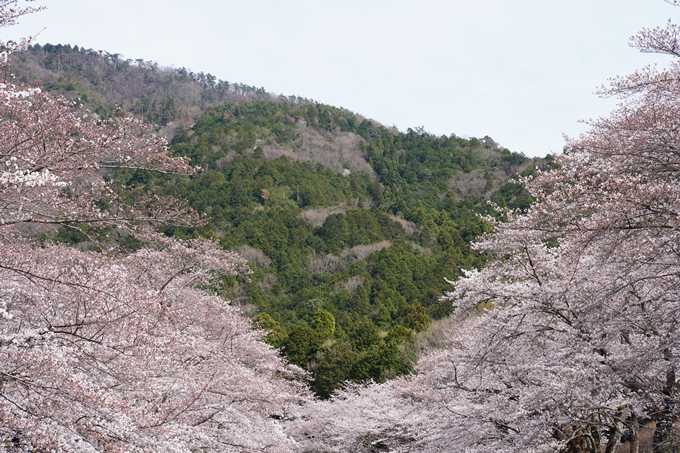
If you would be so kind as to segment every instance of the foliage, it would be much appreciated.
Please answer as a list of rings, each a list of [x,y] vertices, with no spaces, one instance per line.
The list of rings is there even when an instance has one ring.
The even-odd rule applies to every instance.
[[[275,96],[237,84],[218,81],[209,75],[159,67],[151,62],[123,60],[122,56],[75,47],[49,44],[34,47],[12,57],[18,80],[41,80],[46,89],[69,96],[106,118],[116,105],[171,135],[173,155],[187,157],[202,170],[191,177],[164,175],[140,169],[119,169],[111,176],[125,200],[135,200],[151,190],[186,201],[206,219],[201,227],[163,223],[159,230],[176,239],[209,238],[225,249],[247,251],[255,272],[250,282],[225,278],[222,291],[248,315],[267,314],[272,320],[258,319],[269,333],[264,340],[283,350],[290,360],[312,372],[316,394],[327,395],[340,386],[339,379],[383,381],[397,373],[410,372],[413,362],[412,335],[388,337],[397,326],[422,331],[433,320],[450,315],[453,306],[439,300],[448,279],[456,279],[463,270],[483,265],[484,257],[469,248],[469,243],[489,228],[477,215],[493,214],[486,202],[526,210],[532,201],[521,182],[505,182],[517,172],[530,174],[550,162],[530,159],[499,146],[490,137],[466,139],[453,135],[437,137],[419,128],[400,133],[348,111],[298,97]],[[93,230],[89,225],[71,225],[60,230],[54,240],[87,249],[100,240],[122,244],[131,252],[141,245],[117,230]],[[313,340],[295,329],[311,326],[317,309],[329,311],[339,326],[330,338]],[[368,322],[379,340],[367,343],[352,336],[364,332]],[[397,337],[406,344],[393,344]]]
[[[13,72],[18,82],[29,85],[39,80],[44,89],[72,100],[104,119],[112,116],[117,108],[122,108],[142,120],[162,127],[169,126],[190,125],[206,107],[229,100],[267,98],[268,94],[261,88],[219,80],[211,74],[195,73],[185,68],[164,68],[151,61],[125,59],[122,55],[75,46],[58,44],[36,44],[11,55]]]
[[[395,374],[411,372],[413,361],[413,335],[388,336],[398,325],[423,332],[432,320],[451,314],[452,306],[438,299],[447,286],[445,278],[455,279],[462,270],[482,265],[484,258],[470,249],[469,242],[489,228],[477,215],[489,212],[484,195],[458,197],[448,188],[453,174],[488,165],[484,156],[498,155],[499,165],[509,172],[528,161],[520,155],[499,150],[490,138],[479,141],[434,136],[421,132],[397,133],[365,121],[361,122],[344,110],[304,102],[258,100],[245,103],[229,103],[208,110],[191,129],[178,130],[171,144],[175,155],[189,157],[204,170],[191,178],[164,177],[140,171],[119,171],[115,177],[127,188],[162,187],[167,194],[188,200],[192,208],[211,217],[207,228],[163,227],[164,233],[178,238],[213,237],[227,250],[248,245],[271,264],[256,271],[250,283],[237,283],[226,290],[246,308],[253,305],[271,317],[285,331],[272,334],[265,339],[280,348],[290,361],[311,371],[314,380],[310,383],[317,395],[326,397],[345,380],[381,382]],[[367,172],[338,173],[315,162],[294,160],[287,157],[267,158],[257,145],[268,141],[277,146],[296,149],[298,137],[312,132],[344,133],[343,128],[362,132],[371,166],[380,179]],[[509,183],[489,192],[493,199],[521,207],[523,184]],[[330,337],[321,335],[312,326],[319,309],[332,314],[339,328]],[[353,336],[362,335],[369,322],[377,340],[367,343]],[[388,160],[397,171],[391,184],[380,166]],[[420,179],[424,164],[441,167],[439,173]],[[308,220],[316,212],[325,212],[316,224]],[[409,147],[406,151],[392,152],[401,146]],[[331,123],[318,122],[324,115]],[[488,172],[501,170],[490,166]]]
[[[301,371],[285,364],[235,308],[214,294],[221,275],[246,274],[245,260],[204,240],[172,240],[153,231],[157,224],[196,225],[201,220],[183,203],[167,198],[162,200],[152,191],[117,191],[115,181],[102,179],[103,171],[144,169],[164,173],[194,173],[186,159],[169,157],[164,141],[149,134],[148,127],[118,114],[105,121],[94,122],[66,100],[52,96],[39,89],[13,85],[4,79],[0,84],[0,284],[0,445],[10,451],[221,451],[295,451],[295,444],[286,437],[276,420],[291,415],[307,397],[306,389],[296,377]],[[28,12],[11,1],[0,1],[0,26],[12,23],[17,14]],[[74,242],[86,237],[98,251],[85,252],[56,242]],[[137,243],[133,253],[109,238],[117,230],[121,242]],[[48,237],[59,226],[67,227],[52,240]]]

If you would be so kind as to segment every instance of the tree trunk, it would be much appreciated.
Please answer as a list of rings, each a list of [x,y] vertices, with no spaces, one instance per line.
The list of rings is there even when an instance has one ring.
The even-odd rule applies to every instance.
[[[613,426],[609,429],[609,439],[606,448],[605,453],[616,453],[617,450],[621,442],[624,426],[623,422],[619,419],[616,419]]]
[[[673,423],[675,419],[673,408],[673,403],[676,386],[676,375],[674,366],[670,366],[666,373],[666,384],[663,392],[665,395],[664,407],[654,417],[656,424],[653,440],[653,453],[674,453],[672,435]],[[671,350],[664,350],[664,357],[670,361],[672,357]]]
[[[639,453],[639,447],[638,434],[636,431],[632,436],[630,442],[630,453]]]
[[[630,429],[631,429],[630,448],[630,453],[639,453],[639,426],[637,417],[634,413],[631,418]]]

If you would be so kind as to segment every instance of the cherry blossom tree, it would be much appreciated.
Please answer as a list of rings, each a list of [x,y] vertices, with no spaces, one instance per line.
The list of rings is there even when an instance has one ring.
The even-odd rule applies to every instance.
[[[630,452],[638,452],[637,432],[642,421],[655,421],[654,452],[672,452],[678,446],[672,427],[679,417],[680,305],[680,64],[675,60],[663,71],[650,66],[629,76],[615,79],[601,93],[623,99],[611,116],[592,122],[590,131],[578,139],[568,141],[567,151],[557,159],[558,167],[524,181],[537,203],[526,213],[507,212],[508,223],[494,222],[494,231],[477,242],[476,248],[496,258],[484,269],[468,273],[446,297],[458,307],[455,316],[442,331],[439,347],[421,357],[416,375],[363,389],[354,387],[336,397],[334,422],[325,403],[305,409],[309,412],[290,429],[312,451],[342,451],[342,444],[359,446],[356,451],[373,451],[380,444],[389,451],[562,452],[615,452],[623,441],[630,441]],[[669,22],[665,27],[641,31],[630,42],[641,51],[680,56],[680,27]]]
[[[209,451],[258,451],[266,447],[273,451],[292,451],[291,445],[271,417],[285,418],[306,396],[304,385],[295,383],[295,369],[287,368],[234,307],[200,289],[211,282],[214,272],[234,273],[241,263],[239,258],[216,249],[210,244],[169,242],[116,259],[59,246],[31,249],[30,245],[17,240],[5,245],[5,262],[12,260],[0,273],[0,293],[6,306],[2,324],[0,372],[2,377],[0,413],[5,435],[30,448],[49,448],[65,451],[158,451],[187,451],[199,448]]]
[[[0,441],[5,449],[19,451],[252,451],[295,452],[296,446],[281,429],[279,421],[289,418],[309,396],[296,368],[286,365],[276,352],[259,340],[262,334],[212,289],[221,275],[248,274],[244,260],[235,254],[221,251],[208,241],[176,241],[153,232],[154,223],[201,221],[182,203],[144,194],[121,197],[106,176],[111,169],[128,168],[180,173],[195,172],[185,159],[170,157],[165,143],[135,121],[119,115],[108,121],[95,121],[69,103],[34,88],[14,86],[7,70],[7,78],[0,83],[0,346]],[[96,227],[111,225],[142,240],[144,247],[130,254],[104,243],[97,252],[84,252],[62,245],[38,242],[31,233],[84,224]],[[11,25],[18,17],[37,8],[19,8],[17,1],[0,1],[0,25]],[[1,48],[11,52],[11,46],[0,44]]]

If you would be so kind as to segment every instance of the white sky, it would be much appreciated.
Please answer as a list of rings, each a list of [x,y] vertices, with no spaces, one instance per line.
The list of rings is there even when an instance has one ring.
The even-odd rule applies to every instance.
[[[223,80],[264,87],[267,91],[310,98],[320,102],[346,108],[400,130],[423,125],[431,133],[481,137],[488,135],[507,148],[533,156],[562,151],[564,134],[576,136],[586,127],[577,121],[607,115],[615,101],[600,99],[592,93],[610,77],[627,74],[654,61],[663,65],[669,58],[640,54],[627,46],[628,38],[642,27],[662,26],[670,17],[680,17],[680,11],[661,0],[249,0],[113,0],[38,0],[50,9],[21,19],[21,25],[0,30],[3,40],[36,33],[46,26],[37,42],[71,44],[121,54],[126,58],[152,60],[163,66],[185,67],[196,72],[208,72]]]

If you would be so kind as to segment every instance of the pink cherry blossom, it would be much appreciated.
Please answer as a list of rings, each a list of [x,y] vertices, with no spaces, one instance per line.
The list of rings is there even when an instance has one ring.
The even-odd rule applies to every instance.
[[[309,397],[300,369],[286,364],[272,348],[260,341],[262,333],[216,293],[219,276],[249,273],[245,260],[206,241],[176,241],[153,232],[156,222],[193,223],[201,220],[183,203],[141,193],[131,202],[122,200],[104,177],[112,168],[128,168],[183,173],[195,172],[186,159],[170,157],[164,141],[152,135],[144,125],[120,115],[106,121],[94,122],[68,102],[34,88],[15,86],[7,79],[0,86],[0,445],[13,451],[102,452],[210,451],[221,452],[293,452],[298,448],[281,427]],[[144,247],[130,255],[113,250],[86,252],[62,245],[41,244],[26,232],[49,232],[49,228],[80,223],[98,226],[111,225],[144,241]],[[7,25],[34,8],[18,8],[15,1],[0,1],[0,25]]]

